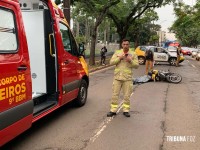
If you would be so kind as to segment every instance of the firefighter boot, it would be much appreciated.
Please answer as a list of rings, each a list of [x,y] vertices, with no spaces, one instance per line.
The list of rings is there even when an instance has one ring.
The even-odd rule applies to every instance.
[[[109,112],[107,115],[107,117],[111,117],[117,114],[114,112]]]

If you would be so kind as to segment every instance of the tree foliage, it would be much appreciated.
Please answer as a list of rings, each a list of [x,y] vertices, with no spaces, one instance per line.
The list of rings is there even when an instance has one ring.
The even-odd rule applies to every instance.
[[[115,7],[111,8],[108,12],[108,18],[109,16],[113,20],[115,24],[117,29],[117,33],[118,33],[120,37],[120,41],[124,38],[125,38],[131,25],[138,19],[147,11],[150,9],[158,8],[162,6],[171,3],[169,2],[173,2],[176,0],[121,0]]]
[[[200,45],[200,32],[199,34],[200,26],[200,1],[197,1],[196,5],[193,7],[192,7],[181,2],[175,4],[174,7],[175,14],[177,18],[174,23],[170,29],[170,30],[176,34],[176,36],[183,45],[188,46],[192,46],[196,47],[199,43]]]
[[[121,1],[119,0],[108,0],[110,1],[104,0],[100,0],[102,1],[96,0],[78,0],[76,1],[81,7],[79,8],[83,8],[78,11],[84,15],[84,13],[87,13],[91,15],[91,16],[95,18],[94,27],[93,25],[91,36],[91,41],[90,56],[89,63],[90,65],[94,65],[95,63],[95,48],[97,36],[97,29],[100,24],[101,24],[107,13],[110,8],[111,7],[115,5]]]
[[[148,9],[145,13],[140,16],[142,17],[140,17],[133,22],[128,31],[127,36],[130,40],[135,42],[135,47],[137,47],[137,45],[144,45],[149,44],[153,45],[157,43],[155,42],[158,42],[158,38],[159,38],[156,31],[159,31],[160,29],[160,25],[158,25],[154,24],[154,20],[155,22],[158,18],[158,17],[157,13],[154,10],[150,9]]]

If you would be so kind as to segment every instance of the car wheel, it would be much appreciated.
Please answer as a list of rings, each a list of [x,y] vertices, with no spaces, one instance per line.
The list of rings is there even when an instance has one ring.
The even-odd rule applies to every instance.
[[[80,107],[84,105],[86,103],[87,97],[87,92],[88,86],[86,81],[84,80],[82,80],[80,85],[78,95],[76,99],[75,98],[75,102],[76,106]]]
[[[140,65],[144,65],[145,63],[145,58],[140,56],[138,57],[138,61]]]
[[[173,66],[176,65],[176,58],[170,58],[169,62],[171,66],[172,64]]]

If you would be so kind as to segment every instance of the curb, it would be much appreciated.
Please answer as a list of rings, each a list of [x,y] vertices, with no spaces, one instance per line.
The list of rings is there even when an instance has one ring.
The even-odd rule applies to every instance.
[[[107,65],[103,66],[100,66],[96,68],[92,69],[89,70],[89,73],[93,73],[93,72],[101,70],[109,67],[113,66],[115,65]]]
[[[89,69],[89,73],[91,73],[102,69],[107,68],[111,66],[112,66],[114,65],[110,65],[109,62],[108,63],[107,65],[102,65],[98,66],[95,68],[93,68]],[[100,60],[98,60],[94,63],[99,64],[100,62]],[[105,60],[107,61],[111,60],[109,59],[112,57],[110,57]]]

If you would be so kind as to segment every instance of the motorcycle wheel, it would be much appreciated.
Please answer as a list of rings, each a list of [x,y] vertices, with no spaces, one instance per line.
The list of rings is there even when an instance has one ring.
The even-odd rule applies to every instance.
[[[166,76],[166,80],[171,83],[175,83],[176,84],[181,82],[182,80],[182,76],[176,73],[171,73]]]

